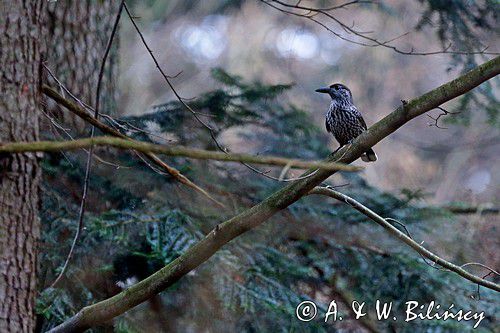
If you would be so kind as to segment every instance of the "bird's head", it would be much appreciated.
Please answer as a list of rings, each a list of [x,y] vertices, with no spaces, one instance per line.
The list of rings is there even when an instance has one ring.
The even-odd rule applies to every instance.
[[[314,91],[321,93],[326,93],[330,95],[332,99],[333,100],[346,101],[352,103],[353,101],[352,94],[349,88],[344,85],[339,83],[335,83],[327,87],[317,89]]]

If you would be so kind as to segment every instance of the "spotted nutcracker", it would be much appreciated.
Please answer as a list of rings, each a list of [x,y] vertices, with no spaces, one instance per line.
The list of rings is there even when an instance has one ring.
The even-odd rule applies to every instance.
[[[335,138],[339,143],[341,147],[349,143],[367,129],[366,124],[361,114],[356,107],[353,102],[352,94],[349,88],[342,84],[337,83],[324,88],[317,89],[316,92],[329,94],[332,100],[329,108],[326,114],[326,122],[325,122],[327,131],[333,134]],[[368,162],[377,161],[377,156],[371,148],[360,157],[363,161]]]

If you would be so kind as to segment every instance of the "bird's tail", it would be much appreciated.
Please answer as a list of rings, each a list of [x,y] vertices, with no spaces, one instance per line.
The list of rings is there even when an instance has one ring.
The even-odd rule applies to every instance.
[[[365,162],[373,162],[377,160],[377,156],[375,152],[371,148],[365,152],[361,157],[361,159]]]

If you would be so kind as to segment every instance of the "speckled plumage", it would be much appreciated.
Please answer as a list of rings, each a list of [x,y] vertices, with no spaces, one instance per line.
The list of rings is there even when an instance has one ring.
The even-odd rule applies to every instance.
[[[331,103],[326,115],[325,125],[328,132],[332,133],[341,146],[345,145],[349,143],[367,129],[366,124],[361,114],[354,104],[351,91],[345,86],[341,84],[333,84],[327,88],[317,89],[318,92],[328,93],[332,99]],[[375,153],[371,148],[362,156],[362,160],[367,162],[376,160],[377,158]]]

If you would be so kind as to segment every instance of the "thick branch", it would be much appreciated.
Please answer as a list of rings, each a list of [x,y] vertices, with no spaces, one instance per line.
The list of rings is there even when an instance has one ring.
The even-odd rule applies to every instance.
[[[266,221],[271,216],[295,202],[334,173],[326,170],[320,170],[312,176],[290,184],[270,196],[262,202],[227,221],[220,224],[204,238],[179,257],[157,272],[124,291],[110,298],[90,306],[85,307],[74,316],[52,330],[54,332],[78,332],[111,319],[121,314],[167,288],[212,256],[216,251],[231,240]],[[450,100],[467,92],[500,73],[500,57],[496,57],[456,79],[402,105],[357,138],[352,144],[341,149],[327,160],[345,163],[349,163],[360,157],[367,149],[392,133],[410,120],[429,111]]]
[[[316,187],[308,193],[328,196],[348,204],[361,213],[365,215],[378,224],[385,228],[389,233],[405,243],[424,257],[449,270],[454,272],[468,280],[496,291],[500,291],[500,285],[472,274],[468,272],[461,267],[443,259],[419,244],[404,233],[396,228],[385,219],[357,201],[346,195],[328,188],[320,187]]]
[[[147,143],[134,140],[103,136],[99,137],[80,139],[68,141],[46,141],[26,142],[4,143],[0,144],[0,153],[46,152],[53,152],[65,150],[75,150],[95,146],[110,146],[122,149],[131,149],[145,153],[155,153],[178,157],[185,157],[206,160],[215,160],[229,162],[240,162],[278,166],[286,166],[303,169],[310,168],[324,169],[331,171],[357,171],[363,168],[339,163],[319,161],[308,161],[270,156],[258,156],[246,154],[222,153],[223,152],[205,150],[180,146],[169,146]]]
[[[57,92],[57,91],[46,85],[42,85],[42,90],[44,94],[82,119],[103,132],[103,133],[124,139],[132,139],[113,128],[103,123],[96,118],[92,117],[91,115],[78,105],[66,99]],[[161,168],[169,174],[175,179],[181,183],[197,191],[218,205],[224,208],[224,205],[214,198],[205,190],[194,183],[180,172],[163,161],[157,156],[150,152],[148,152],[143,155],[149,160]]]

